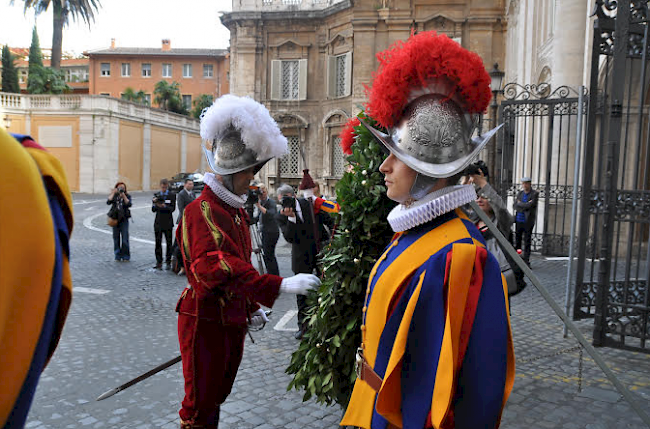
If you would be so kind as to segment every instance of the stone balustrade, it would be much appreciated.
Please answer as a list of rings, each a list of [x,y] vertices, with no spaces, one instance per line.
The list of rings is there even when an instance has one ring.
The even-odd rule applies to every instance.
[[[115,114],[129,119],[175,126],[186,130],[199,131],[199,121],[193,118],[139,104],[105,96],[68,94],[58,95],[45,94],[39,95],[0,93],[0,109],[5,112],[16,114],[31,112],[38,113],[76,112],[81,113],[99,112]]]
[[[294,11],[298,10],[303,11],[324,9],[344,0],[241,0],[233,2],[233,11]]]

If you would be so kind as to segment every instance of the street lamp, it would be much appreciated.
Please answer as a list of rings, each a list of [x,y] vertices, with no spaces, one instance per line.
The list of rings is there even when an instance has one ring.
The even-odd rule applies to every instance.
[[[5,129],[9,129],[9,128],[11,125],[12,120],[11,119],[8,115],[5,115],[3,119],[3,122]]]
[[[491,128],[495,128],[497,125],[498,94],[504,92],[501,88],[505,72],[499,70],[499,66],[496,62],[489,74],[491,78],[490,86],[493,96],[490,106],[491,112]],[[488,150],[488,168],[495,179],[500,180],[500,174],[497,174],[496,164],[497,154],[496,155],[497,149],[496,136],[494,142]]]

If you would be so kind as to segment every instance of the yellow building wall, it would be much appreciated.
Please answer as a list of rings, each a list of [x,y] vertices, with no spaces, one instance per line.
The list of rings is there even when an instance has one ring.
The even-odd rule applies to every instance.
[[[119,168],[118,173],[120,181],[125,182],[128,190],[142,190],[143,148],[143,124],[124,120],[120,120],[119,137]]]
[[[25,127],[26,119],[25,115],[7,115],[11,121],[11,126],[6,130],[10,133],[23,134],[28,134]],[[4,127],[4,122],[1,118],[2,122],[0,125]]]
[[[32,116],[31,121],[31,130],[30,134],[38,144],[44,147],[60,160],[65,170],[69,186],[72,191],[79,191],[79,118],[67,116]],[[63,138],[63,135],[71,137]]]
[[[180,172],[180,163],[181,131],[169,130],[154,126],[151,126],[151,170],[150,179],[151,187],[157,189],[159,181],[163,178],[169,178]]]
[[[190,134],[188,132],[186,142],[186,172],[200,172],[201,160],[203,156],[201,146],[202,140],[199,135]]]

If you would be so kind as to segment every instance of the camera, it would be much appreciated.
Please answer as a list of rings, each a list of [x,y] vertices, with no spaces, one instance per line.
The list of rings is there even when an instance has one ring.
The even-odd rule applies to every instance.
[[[260,194],[259,187],[253,185],[249,187],[247,194],[247,198],[244,207],[248,214],[250,220],[253,222],[254,207],[259,201],[259,196]]]
[[[158,193],[155,193],[153,199],[153,203],[159,203],[164,201]]]
[[[125,192],[124,189],[120,188],[118,188],[118,192],[121,194]]]
[[[487,164],[484,161],[480,160],[475,163],[469,165],[466,169],[464,173],[466,175],[477,175],[481,173],[482,172],[486,179],[489,177],[489,172]]]
[[[260,191],[258,186],[249,186],[249,189],[247,195],[247,203],[253,205],[255,205],[259,200]]]
[[[295,209],[296,206],[295,197],[291,196],[284,196],[281,202],[283,210],[284,208],[288,208]]]

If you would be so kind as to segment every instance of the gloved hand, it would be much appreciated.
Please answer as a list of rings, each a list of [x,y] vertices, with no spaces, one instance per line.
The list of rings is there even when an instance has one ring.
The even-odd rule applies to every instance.
[[[287,293],[291,293],[301,295],[306,295],[308,291],[318,288],[321,284],[320,278],[312,274],[304,274],[300,273],[288,278],[284,278],[281,283],[280,292]]]
[[[257,328],[262,326],[269,321],[269,320],[264,310],[260,308],[253,313],[251,315],[251,319],[248,325],[254,328]]]

